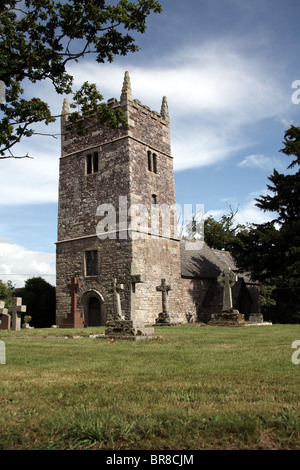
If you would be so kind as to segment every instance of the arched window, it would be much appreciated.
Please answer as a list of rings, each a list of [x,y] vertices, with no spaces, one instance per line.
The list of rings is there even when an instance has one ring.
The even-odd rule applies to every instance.
[[[85,274],[87,277],[90,276],[94,276],[98,275],[98,254],[97,250],[90,250],[85,252]]]
[[[153,172],[156,173],[157,173],[157,156],[154,152],[153,154]]]
[[[152,155],[151,151],[149,151],[147,152],[148,158],[148,170],[151,171],[152,171]]]
[[[86,173],[87,175],[92,174],[98,172],[98,152],[96,151],[94,152],[88,153],[86,156]]]
[[[148,171],[152,172],[157,174],[157,154],[153,153],[149,150],[147,151],[148,165]]]

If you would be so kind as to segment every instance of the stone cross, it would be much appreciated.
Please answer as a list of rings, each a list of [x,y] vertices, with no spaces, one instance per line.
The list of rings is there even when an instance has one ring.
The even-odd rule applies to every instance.
[[[5,303],[4,301],[0,301],[0,329],[10,329],[11,319],[10,315],[8,315],[8,310],[9,309],[5,308]]]
[[[70,313],[68,313],[67,317],[63,318],[63,320],[61,324],[61,327],[65,328],[80,328],[84,327],[84,320],[77,311],[77,291],[81,288],[81,284],[78,281],[77,277],[75,276],[71,278],[71,282],[68,286],[69,289],[71,294],[71,306]]]
[[[121,304],[120,295],[120,291],[124,289],[124,285],[118,283],[116,278],[115,277],[112,281],[113,300],[114,310],[114,317],[119,319],[123,318]]]
[[[238,279],[236,275],[231,271],[230,267],[228,267],[222,272],[221,272],[217,279],[218,283],[223,287],[223,306],[222,311],[226,312],[231,311],[233,307],[232,300],[232,294],[231,290],[232,286],[236,283]]]
[[[21,330],[21,313],[25,313],[26,311],[26,306],[22,304],[22,298],[20,297],[14,297],[13,300],[13,305],[9,307],[9,312],[11,313],[12,317],[12,330],[17,331]]]
[[[129,312],[125,313],[125,320],[131,320],[134,318],[135,308],[135,300],[136,284],[145,282],[144,281],[143,276],[139,274],[135,274],[133,273],[134,269],[132,264],[131,263],[129,269],[130,269],[129,273],[124,275],[125,276],[120,277],[119,282],[125,285],[129,295],[130,301],[130,307]]]
[[[161,285],[156,287],[156,290],[162,292],[162,303],[163,313],[167,314],[168,312],[168,294],[169,290],[172,290],[171,286],[166,284],[166,279],[161,279]]]
[[[71,315],[74,320],[77,312],[77,290],[81,288],[81,284],[78,281],[76,276],[74,276],[71,280],[71,284],[68,285],[69,290],[70,288],[71,294]]]

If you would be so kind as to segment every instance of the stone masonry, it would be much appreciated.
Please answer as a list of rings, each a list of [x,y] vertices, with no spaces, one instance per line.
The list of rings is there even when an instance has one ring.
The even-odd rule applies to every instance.
[[[62,327],[107,326],[115,315],[117,290],[112,288],[114,282],[121,286],[120,280],[131,265],[144,281],[135,285],[135,306],[133,310],[128,289],[118,289],[118,309],[124,316],[117,321],[126,321],[126,315],[130,310],[134,325],[153,325],[162,310],[162,295],[156,288],[164,278],[172,288],[168,296],[168,318],[171,324],[192,321],[209,321],[212,313],[222,310],[222,290],[217,282],[218,275],[228,266],[238,273],[229,253],[210,249],[204,243],[202,249],[188,251],[186,242],[178,238],[173,163],[170,140],[170,122],[167,99],[163,96],[160,112],[153,111],[138,100],[133,99],[129,75],[126,71],[119,101],[113,97],[106,103],[113,108],[121,108],[124,112],[126,124],[113,129],[107,124],[100,124],[98,117],[88,118],[82,117],[89,129],[88,134],[81,136],[68,128],[69,109],[67,99],[63,103],[61,126],[62,139],[59,178],[58,233],[56,248],[56,324]],[[252,312],[259,312],[259,297],[258,286],[240,275],[233,289],[234,308],[242,308],[248,316]],[[76,279],[76,291],[70,289]]]
[[[161,294],[154,288],[166,277],[173,290],[169,300],[169,312],[179,318],[183,315],[180,300],[180,241],[177,236],[175,210],[167,213],[170,220],[170,231],[166,235],[162,229],[161,216],[151,218],[151,210],[162,205],[168,208],[175,206],[175,192],[173,166],[170,144],[170,123],[166,97],[162,99],[161,113],[155,112],[132,98],[130,79],[126,71],[120,100],[112,99],[107,102],[111,107],[122,107],[128,124],[114,129],[99,123],[96,117],[88,121],[89,133],[82,137],[65,129],[68,123],[68,103],[64,101],[61,123],[62,135],[59,182],[58,230],[57,249],[57,324],[62,326],[71,313],[71,298],[69,286],[73,277],[77,277],[80,287],[77,291],[77,313],[82,319],[84,326],[103,325],[113,310],[112,280],[121,276],[129,264],[133,263],[137,272],[144,276],[145,282],[136,286],[136,304],[134,321],[153,324],[161,308]],[[120,297],[123,310],[128,309],[126,293],[122,291]],[[115,220],[106,220],[107,210],[115,209]],[[140,207],[145,207],[147,215],[141,220]]]

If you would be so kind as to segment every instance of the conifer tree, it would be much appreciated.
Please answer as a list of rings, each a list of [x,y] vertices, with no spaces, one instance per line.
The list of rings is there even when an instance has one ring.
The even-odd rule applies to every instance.
[[[276,305],[273,311],[272,320],[282,322],[299,322],[300,318],[300,193],[300,127],[291,126],[286,132],[284,138],[284,148],[280,150],[285,156],[293,158],[287,167],[288,172],[283,174],[274,169],[272,175],[268,178],[270,182],[267,186],[269,193],[256,199],[256,204],[261,210],[274,213],[274,219],[269,222],[255,226],[248,231],[237,235],[237,241],[234,245],[233,252],[239,266],[250,272],[254,278],[269,286],[273,286],[273,295]]]

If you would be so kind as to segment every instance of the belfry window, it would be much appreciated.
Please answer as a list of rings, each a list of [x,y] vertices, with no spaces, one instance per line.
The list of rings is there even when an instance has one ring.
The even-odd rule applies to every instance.
[[[151,151],[149,151],[147,152],[148,158],[148,171],[152,171],[152,155]]]
[[[98,254],[97,250],[90,250],[85,252],[85,272],[86,276],[94,276],[98,275]]]
[[[153,162],[153,172],[156,173],[157,173],[157,156],[154,152],[152,156]]]
[[[98,172],[98,152],[96,151],[94,152],[88,153],[86,156],[86,173],[87,175],[92,174]]]
[[[148,150],[147,154],[148,162],[148,171],[152,172],[157,174],[157,155],[149,150]]]

